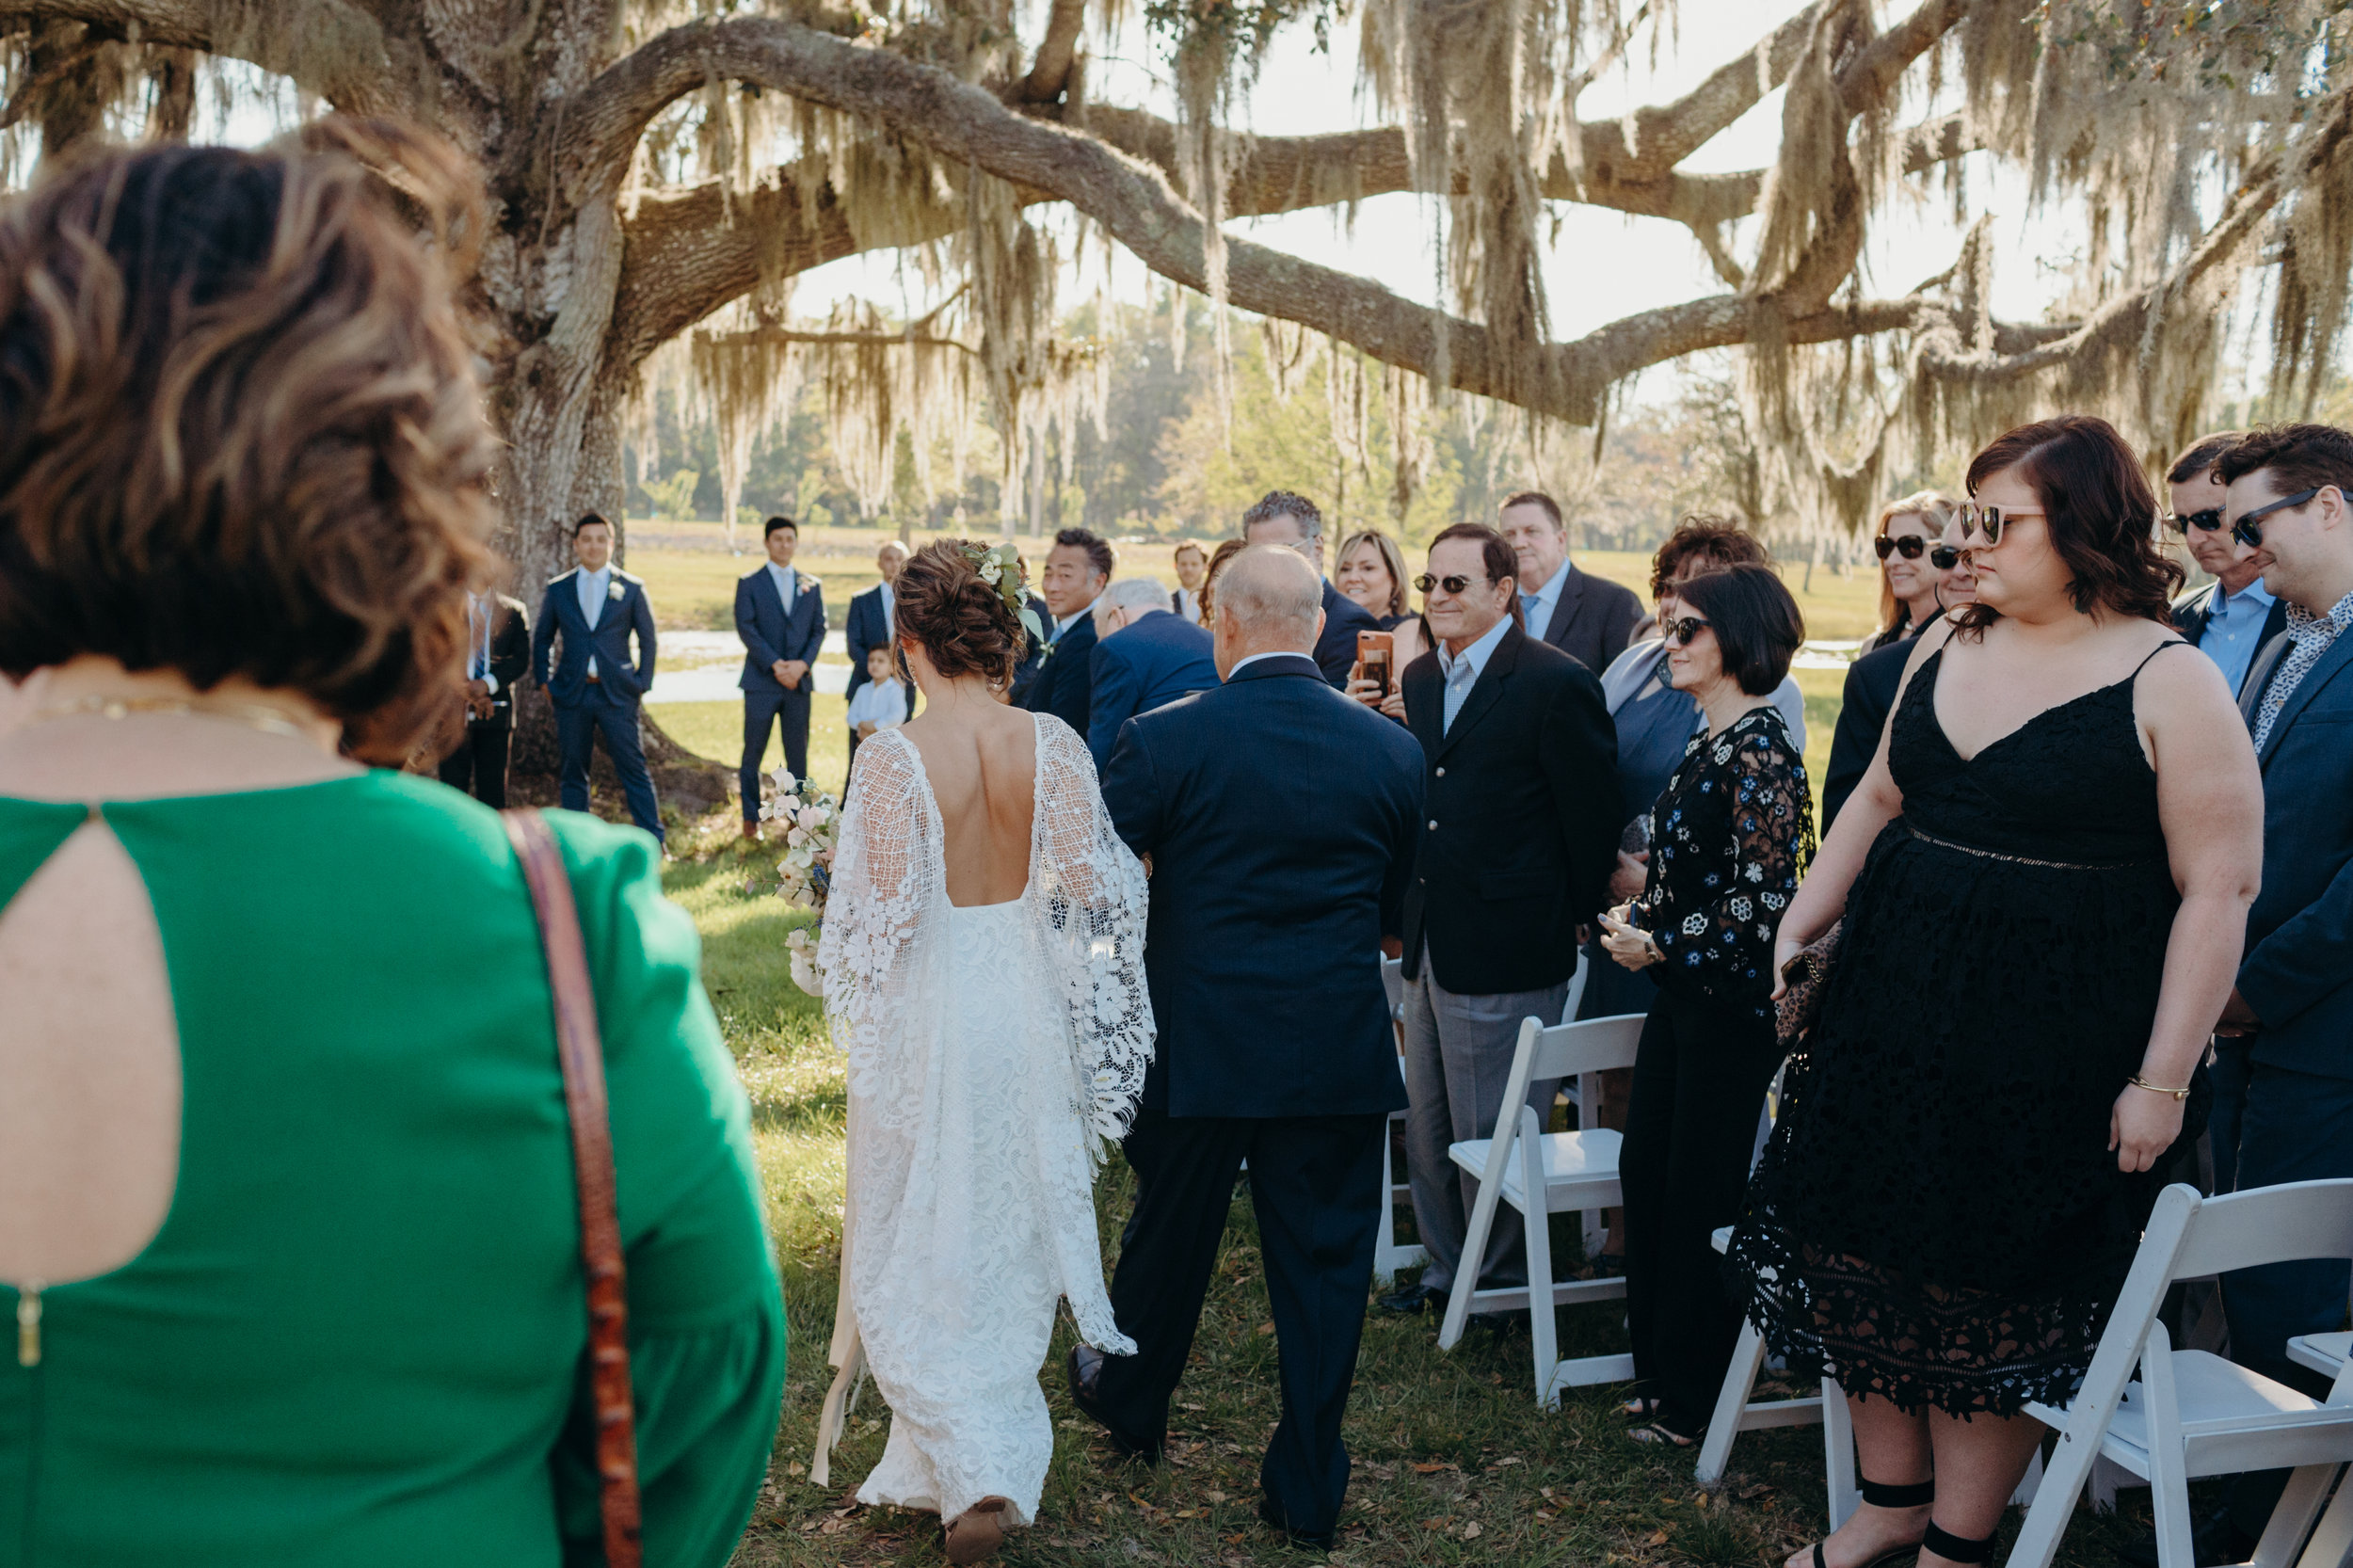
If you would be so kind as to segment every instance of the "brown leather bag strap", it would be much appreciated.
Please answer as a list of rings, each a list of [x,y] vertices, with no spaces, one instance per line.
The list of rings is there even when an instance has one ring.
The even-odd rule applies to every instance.
[[[608,1568],[641,1568],[640,1506],[634,1446],[633,1403],[627,1342],[625,1277],[601,1042],[585,950],[568,873],[555,839],[538,811],[504,812],[504,826],[524,871],[540,931],[550,983],[573,1150],[583,1262],[586,1280],[600,1512]]]

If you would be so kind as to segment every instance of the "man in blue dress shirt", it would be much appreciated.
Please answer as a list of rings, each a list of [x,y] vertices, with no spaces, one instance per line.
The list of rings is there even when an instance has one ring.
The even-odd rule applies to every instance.
[[[600,732],[636,825],[662,840],[662,824],[639,734],[640,701],[653,680],[657,652],[654,616],[642,581],[613,566],[614,529],[602,516],[588,512],[572,528],[577,568],[550,582],[533,636],[533,676],[549,693],[555,711],[560,760],[559,802],[565,809],[587,810],[589,768],[594,737]],[[636,662],[630,659],[631,637],[636,641]],[[560,653],[550,667],[560,635]]]
[[[2265,586],[2258,552],[2235,540],[2223,523],[2226,488],[2214,473],[2216,460],[2243,438],[2244,432],[2227,431],[2202,436],[2177,458],[2168,474],[2171,511],[2167,523],[2182,536],[2198,566],[2217,580],[2178,600],[2171,613],[2176,629],[2217,664],[2234,696],[2242,691],[2258,651],[2284,628],[2287,606]]]

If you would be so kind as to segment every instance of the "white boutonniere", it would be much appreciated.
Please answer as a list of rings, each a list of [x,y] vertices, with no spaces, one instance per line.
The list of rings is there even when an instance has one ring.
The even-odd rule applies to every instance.
[[[625,590],[622,583],[616,580],[608,584],[607,596],[610,600],[618,601],[624,598]]]

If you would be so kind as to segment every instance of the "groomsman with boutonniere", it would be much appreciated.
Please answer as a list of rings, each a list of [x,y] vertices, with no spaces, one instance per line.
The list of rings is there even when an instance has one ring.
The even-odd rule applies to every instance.
[[[762,535],[767,562],[737,583],[734,622],[747,653],[738,685],[744,695],[744,735],[739,775],[744,840],[760,839],[762,764],[771,728],[780,729],[786,766],[795,780],[806,779],[814,667],[827,627],[819,580],[792,567],[798,525],[787,515],[767,518]]]
[[[663,829],[639,733],[639,705],[653,678],[657,653],[655,623],[644,583],[612,565],[615,533],[610,521],[591,511],[571,529],[577,567],[550,582],[533,636],[534,677],[547,689],[555,711],[560,758],[560,803],[565,809],[588,809],[588,775],[594,736],[601,733],[635,824],[662,840]],[[637,644],[634,664],[629,648],[632,634]]]
[[[1115,558],[1109,543],[1086,529],[1061,529],[1048,555],[1040,584],[1050,615],[1041,669],[1022,698],[1023,706],[1032,712],[1049,712],[1064,720],[1083,741],[1089,734],[1092,697],[1091,660],[1097,639],[1092,610],[1113,572]]]

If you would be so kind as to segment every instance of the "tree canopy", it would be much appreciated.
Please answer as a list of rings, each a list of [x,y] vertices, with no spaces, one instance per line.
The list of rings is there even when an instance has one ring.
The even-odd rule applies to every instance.
[[[2154,458],[2209,417],[2228,299],[2253,277],[2267,297],[2274,393],[2309,396],[2334,362],[2353,263],[2348,5],[2323,0],[1817,0],[1753,40],[1679,36],[1667,0],[1147,0],[1139,19],[1111,0],[875,0],[875,9],[760,0],[5,0],[9,175],[90,135],[187,136],[206,63],[239,62],[335,110],[423,121],[480,161],[492,202],[478,289],[495,409],[513,445],[500,489],[525,567],[553,562],[562,521],[587,507],[618,512],[625,438],[665,376],[710,412],[730,518],[752,444],[818,383],[842,472],[864,501],[896,485],[904,430],[926,487],[952,483],[976,415],[991,414],[1009,509],[1044,461],[1040,437],[1101,414],[1111,370],[1100,344],[1060,334],[1067,242],[1039,209],[1066,202],[1081,244],[1119,248],[1173,286],[1209,296],[1220,379],[1233,360],[1228,305],[1269,321],[1261,351],[1278,386],[1319,380],[1345,445],[1349,404],[1381,400],[1402,477],[1438,411],[1467,397],[1544,431],[1599,424],[1628,377],[1705,350],[1734,350],[1759,498],[1852,524],[1889,474],[2057,405],[2105,412]],[[1721,287],[1557,339],[1540,264],[1550,221],[1577,203],[1684,225]],[[1346,205],[1397,190],[1432,198],[1437,305],[1225,231],[1235,217]],[[1252,136],[1235,127],[1237,99],[1279,31],[1354,26],[1363,99],[1376,121],[1308,136]],[[2012,169],[2084,239],[2047,319],[2005,321],[1992,311],[1996,248],[1957,169],[1975,154]],[[911,322],[850,303],[813,322],[792,313],[792,280],[825,261],[896,250],[945,301]],[[1951,202],[1961,239],[1945,267],[1900,293],[1874,287],[1861,262],[1874,229],[1920,199]],[[1578,118],[1586,88],[1632,50],[1721,51],[1721,62],[1683,96],[1606,119]],[[1176,88],[1173,117],[1090,97],[1088,59],[1139,25]],[[1770,168],[1692,173],[1692,154],[1778,89],[1783,134]]]

